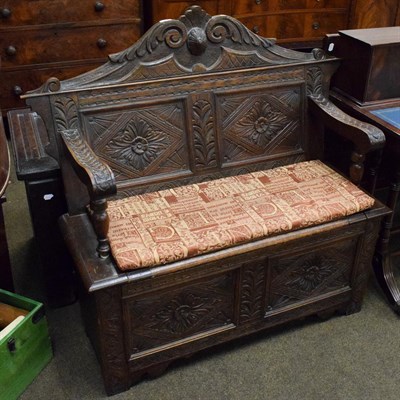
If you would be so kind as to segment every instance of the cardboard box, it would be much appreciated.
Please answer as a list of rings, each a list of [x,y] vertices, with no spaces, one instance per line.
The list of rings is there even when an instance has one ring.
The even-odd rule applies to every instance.
[[[0,289],[0,302],[29,311],[28,314],[24,317],[4,328],[6,334],[0,340],[0,400],[12,400],[17,398],[35,378],[48,363],[52,357],[52,349],[51,342],[48,331],[48,327],[43,304],[19,295]]]

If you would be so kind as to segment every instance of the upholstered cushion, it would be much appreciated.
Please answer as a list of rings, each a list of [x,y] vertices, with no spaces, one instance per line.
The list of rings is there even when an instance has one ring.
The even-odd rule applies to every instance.
[[[108,208],[110,219],[109,237],[113,256],[121,270],[127,270],[160,265],[273,235],[334,220],[370,208],[375,201],[346,179],[319,161],[309,161],[278,168],[210,181],[131,197],[109,202]]]

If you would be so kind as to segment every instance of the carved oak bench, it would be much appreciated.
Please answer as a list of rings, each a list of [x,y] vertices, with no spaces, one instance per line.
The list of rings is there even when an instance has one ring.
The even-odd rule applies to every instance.
[[[226,341],[313,314],[325,314],[337,311],[352,313],[360,309],[380,222],[387,209],[357,187],[363,175],[363,161],[367,153],[382,148],[385,136],[378,129],[349,117],[329,102],[327,95],[330,79],[339,61],[317,50],[307,54],[282,48],[254,34],[233,18],[226,16],[211,17],[195,5],[178,20],[164,20],[154,26],[133,47],[109,57],[109,62],[95,70],[66,81],[51,79],[42,87],[25,96],[38,130],[45,131],[61,169],[69,211],[59,222],[82,284],[80,299],[84,323],[100,361],[107,394],[112,394],[127,389],[145,374],[157,375],[173,360]],[[324,164],[324,133],[327,127],[351,141],[354,146],[348,179]]]

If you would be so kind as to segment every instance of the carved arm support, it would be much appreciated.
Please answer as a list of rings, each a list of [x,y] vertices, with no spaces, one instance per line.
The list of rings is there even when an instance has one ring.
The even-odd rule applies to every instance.
[[[99,242],[97,249],[99,255],[104,258],[108,256],[110,251],[109,243],[107,238],[109,223],[109,219],[106,211],[107,207],[106,197],[115,194],[117,189],[113,172],[108,165],[99,159],[77,129],[61,130],[61,136],[74,164],[75,169],[79,177],[87,186],[91,198],[89,213],[91,220]]]
[[[309,96],[308,100],[310,112],[321,121],[322,124],[343,137],[351,141],[354,145],[354,149],[351,156],[350,178],[355,184],[360,184],[364,171],[364,162],[366,154],[383,148],[385,144],[385,135],[381,130],[371,124],[365,123],[354,118],[345,113],[332,103],[332,102],[322,95],[316,96]]]

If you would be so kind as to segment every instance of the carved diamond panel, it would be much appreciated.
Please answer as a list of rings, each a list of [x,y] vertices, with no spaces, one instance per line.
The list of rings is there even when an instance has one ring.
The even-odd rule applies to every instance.
[[[129,299],[125,306],[126,317],[129,319],[127,336],[129,340],[131,355],[156,347],[170,344],[185,337],[190,337],[197,334],[206,332],[232,323],[233,317],[233,284],[234,280],[231,273],[182,288],[169,290],[163,293],[153,293],[144,297]]]
[[[143,177],[149,175],[166,174],[189,169],[187,145],[185,132],[183,111],[181,103],[174,103],[143,107],[136,109],[113,111],[85,115],[84,121],[86,133],[96,153],[108,163],[113,170],[118,180]]]
[[[218,102],[222,117],[223,163],[251,160],[255,158],[262,158],[275,157],[280,154],[285,155],[298,153],[302,150],[301,133],[304,128],[301,109],[303,105],[300,99],[300,87],[279,90],[275,88],[273,93],[266,90],[260,93],[232,94],[220,96]]]
[[[269,309],[276,309],[332,291],[343,288],[350,285],[350,276],[354,260],[355,248],[357,244],[357,239],[352,238],[331,247],[309,252],[292,257],[279,259],[273,262],[271,279]]]

